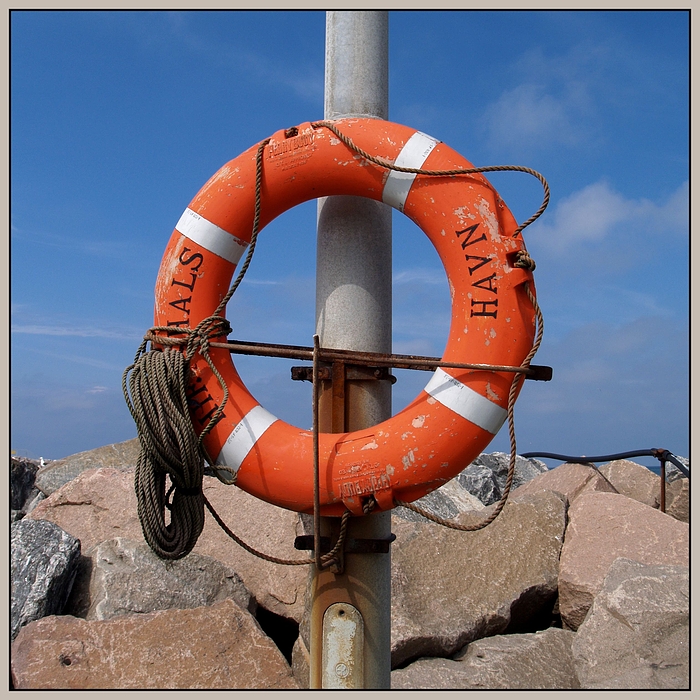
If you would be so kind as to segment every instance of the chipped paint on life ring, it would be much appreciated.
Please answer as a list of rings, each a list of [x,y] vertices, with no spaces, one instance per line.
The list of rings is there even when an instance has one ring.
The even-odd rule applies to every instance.
[[[521,236],[513,237],[518,223],[484,175],[435,176],[401,173],[370,163],[339,140],[327,127],[306,122],[294,129],[276,131],[263,151],[260,229],[285,211],[308,200],[335,195],[360,196],[387,203],[409,217],[432,242],[445,268],[452,301],[451,323],[443,358],[445,362],[519,366],[532,348],[535,331],[535,313],[524,284],[535,294],[532,272],[515,266],[519,251],[526,250]],[[409,503],[451,480],[483,451],[505,421],[513,372],[438,368],[420,394],[402,411],[373,427],[348,433],[319,434],[320,502],[323,516],[340,516],[346,509],[361,516],[363,503],[371,494],[382,511],[393,508],[395,498]],[[192,328],[212,314],[229,289],[235,268],[250,242],[254,218],[257,144],[221,167],[195,196],[175,226],[161,264],[155,291],[155,325]],[[210,355],[230,392],[222,417],[202,441],[214,465],[225,465],[236,474],[236,485],[264,501],[298,512],[314,512],[313,432],[290,425],[267,411],[246,389],[226,348],[211,348]],[[470,169],[472,164],[445,144],[409,127],[377,119],[348,118],[335,121],[335,126],[365,152],[404,167],[431,169]],[[191,361],[187,392],[194,429],[200,434],[223,399],[223,390],[207,364],[197,353]]]

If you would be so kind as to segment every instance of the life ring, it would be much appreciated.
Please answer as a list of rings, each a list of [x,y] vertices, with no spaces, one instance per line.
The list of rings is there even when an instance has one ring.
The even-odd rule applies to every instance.
[[[260,229],[280,214],[306,200],[333,195],[357,195],[387,203],[407,215],[432,241],[444,266],[452,299],[452,318],[443,360],[447,362],[519,366],[534,345],[535,313],[524,284],[534,293],[533,273],[514,264],[519,253],[525,250],[515,219],[491,184],[480,174],[440,177],[402,173],[372,164],[341,142],[327,127],[308,122],[273,134],[263,152]],[[392,509],[395,500],[412,501],[448,482],[480,454],[505,422],[513,372],[438,368],[424,389],[411,404],[385,422],[352,433],[319,434],[320,500],[322,516],[339,516],[347,509],[361,516],[363,503],[371,494],[378,510]],[[255,200],[257,144],[223,166],[199,191],[177,223],[163,257],[155,289],[155,326],[193,327],[212,314],[229,289],[234,270],[251,239]],[[209,354],[230,392],[222,417],[202,441],[215,466],[225,466],[236,475],[236,485],[260,499],[296,512],[314,512],[313,434],[274,417],[251,395],[236,371],[228,349],[212,348]],[[409,127],[377,119],[349,118],[332,122],[363,151],[403,167],[431,169],[473,168],[472,164],[445,144]],[[191,361],[187,392],[194,429],[200,434],[223,398],[223,390],[206,362],[197,353]]]

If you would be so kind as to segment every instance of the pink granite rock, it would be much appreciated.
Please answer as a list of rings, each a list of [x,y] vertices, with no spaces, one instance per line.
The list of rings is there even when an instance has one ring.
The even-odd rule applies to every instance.
[[[134,469],[124,470],[106,467],[84,471],[40,502],[26,517],[51,521],[81,541],[81,552],[88,555],[93,548],[102,542],[118,536],[143,542],[143,535],[137,512],[137,502],[134,490]]]
[[[12,647],[12,677],[16,689],[284,689],[298,689],[288,664],[273,642],[262,632],[252,616],[229,599],[215,605],[187,610],[171,610],[139,615],[117,617],[106,621],[88,621],[68,616],[47,617],[23,627]]]
[[[535,477],[520,487],[512,491],[511,498],[515,500],[524,495],[549,490],[561,493],[570,503],[583,493],[598,492],[608,492],[615,493],[616,489],[600,474],[596,468],[590,465],[566,463]]]
[[[596,595],[603,585],[604,578],[614,560],[621,557],[652,565],[688,565],[689,549],[689,525],[623,495],[610,493],[587,493],[578,497],[568,510],[569,521],[561,553],[559,576],[559,607],[563,622],[571,629],[577,629],[584,619]]]
[[[654,508],[659,508],[660,502],[660,476],[655,474],[647,468],[629,460],[622,459],[612,461],[599,467],[600,473],[613,485],[618,492]]]
[[[689,478],[680,478],[666,485],[666,513],[683,522],[689,523]]]

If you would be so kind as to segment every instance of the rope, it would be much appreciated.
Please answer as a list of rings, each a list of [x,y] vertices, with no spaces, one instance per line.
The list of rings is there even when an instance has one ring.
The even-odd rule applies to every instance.
[[[286,560],[261,553],[245,543],[228,528],[201,492],[206,461],[221,482],[234,484],[236,475],[230,468],[212,464],[202,441],[219,420],[229,397],[229,390],[208,353],[213,339],[229,336],[231,329],[222,312],[242,281],[252,260],[260,225],[263,152],[270,138],[259,143],[256,155],[256,177],[254,217],[251,238],[245,260],[236,279],[211,316],[204,319],[193,329],[154,326],[146,333],[133,362],[123,372],[122,389],[130,412],[137,426],[141,446],[135,477],[138,513],[145,539],[157,555],[164,559],[179,559],[191,551],[203,529],[205,505],[226,534],[252,554],[277,564],[296,565],[315,563],[321,568],[339,561],[338,554],[346,538],[349,510],[343,514],[337,543],[329,553],[320,556],[316,546],[314,559]],[[198,437],[190,420],[185,390],[190,359],[198,352],[205,359],[223,390],[223,399]],[[549,202],[549,187],[543,176],[536,171],[522,166],[490,166],[470,169],[428,170],[401,167],[367,153],[358,147],[331,122],[313,122],[312,127],[326,126],[344,143],[370,162],[396,171],[437,176],[449,176],[498,171],[522,171],[537,177],[543,185],[546,194],[540,209],[514,232],[514,237],[541,215]],[[511,439],[511,463],[504,496],[489,520],[481,528],[496,518],[505,503],[512,482],[515,460],[515,438],[512,415],[516,392],[523,375],[517,374],[512,382],[508,404],[508,416]],[[526,284],[526,289],[536,311],[539,325],[538,339],[521,367],[527,368],[541,341],[542,319],[536,301]],[[535,264],[526,251],[520,251],[515,266],[535,270]],[[407,507],[434,521],[435,517],[410,504],[396,501],[397,505]],[[362,509],[367,514],[372,511],[376,502],[370,498]],[[319,508],[315,494],[314,512],[316,521]],[[152,349],[146,351],[149,341]],[[456,529],[480,529],[460,527]]]
[[[205,499],[202,493],[204,462],[212,463],[203,445],[203,440],[221,417],[229,396],[228,388],[209,355],[209,344],[212,339],[227,336],[232,331],[228,322],[222,315],[226,305],[236,291],[249,267],[256,244],[260,220],[263,151],[270,138],[259,144],[256,156],[255,210],[251,239],[244,263],[235,281],[210,317],[203,319],[194,329],[178,328],[176,333],[184,338],[165,337],[157,333],[173,334],[173,327],[154,326],[146,333],[132,364],[125,369],[122,379],[122,389],[131,414],[136,424],[141,446],[136,470],[134,486],[137,498],[137,509],[145,540],[157,555],[164,559],[180,559],[191,551],[203,529]],[[197,351],[205,359],[223,390],[224,398],[198,437],[190,420],[186,392],[189,362]],[[216,467],[216,474],[226,483],[235,483],[235,474],[229,469]],[[145,351],[149,341],[152,349]],[[169,523],[165,516],[170,512]]]
[[[476,531],[484,528],[493,522],[502,511],[507,501],[511,488],[514,476],[517,450],[514,423],[514,408],[518,385],[524,380],[522,374],[516,374],[512,382],[509,393],[507,413],[510,444],[510,457],[508,473],[502,496],[495,508],[488,518],[478,523],[470,525],[461,525],[436,516],[424,509],[411,503],[395,500],[395,504],[413,511],[429,520],[449,528],[462,531]],[[537,324],[537,332],[535,341],[530,351],[522,363],[521,368],[527,368],[540,346],[543,335],[543,317],[538,304],[527,283],[525,289],[535,311]]]
[[[460,168],[445,170],[431,170],[398,166],[391,162],[368,153],[355,144],[351,139],[344,134],[330,121],[321,121],[311,123],[312,128],[326,127],[346,145],[367,160],[379,166],[400,172],[433,176],[451,176],[503,171],[515,171],[527,173],[537,178],[543,186],[544,192],[543,202],[537,212],[517,228],[512,237],[517,237],[524,229],[535,221],[544,212],[548,205],[550,197],[549,185],[543,175],[536,171],[525,166],[507,165],[474,167],[469,169]]]

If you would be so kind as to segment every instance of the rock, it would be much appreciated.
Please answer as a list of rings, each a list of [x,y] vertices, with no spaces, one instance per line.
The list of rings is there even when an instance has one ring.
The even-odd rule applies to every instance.
[[[89,601],[89,608],[80,616],[77,611],[69,611],[74,615],[84,617],[89,620],[104,620],[120,615],[150,612],[174,608],[189,609],[213,604],[230,597],[243,608],[254,614],[256,609],[256,602],[239,577],[232,569],[209,557],[193,553],[179,560],[167,562],[157,557],[146,543],[133,541],[122,538],[116,538],[102,543],[94,551],[91,575],[82,583],[90,588],[84,600]]]
[[[516,460],[512,488],[517,488],[540,474],[548,471],[546,464],[536,459],[523,457],[516,454]],[[510,461],[510,454],[499,452],[481,454],[473,463],[482,464],[490,468],[494,474],[497,480],[501,491],[503,491],[507,477]]]
[[[37,505],[28,517],[51,520],[81,540],[84,554],[90,555],[97,544],[120,536],[138,542],[144,542],[133,484],[133,470],[123,471],[111,468],[101,468],[84,472]],[[286,566],[263,560],[245,550],[229,538],[206,511],[205,526],[193,552],[214,558],[237,572],[260,606],[276,614],[299,621],[303,611],[308,566]],[[259,551],[281,558],[296,560],[306,558],[306,553],[295,550],[293,546],[299,524],[298,514],[273,506],[253,497],[234,486],[226,486],[213,477],[204,477],[203,490],[206,497],[223,520],[235,534]]]
[[[37,489],[32,489],[32,491],[25,507],[25,514],[31,513],[36,506],[36,505],[47,497],[42,492]]]
[[[231,540],[208,514],[204,532],[193,551],[210,556],[226,564],[239,573],[245,585],[255,597],[259,605],[276,614],[300,622],[304,608],[304,598],[309,567],[305,565],[290,566],[272,563],[250,553]],[[310,553],[294,549],[294,539],[303,531],[299,514],[264,502],[233,486],[227,486],[214,477],[204,477],[204,494],[222,519],[237,536],[260,552],[280,558],[295,561],[308,558]]]
[[[573,661],[571,647],[575,633],[555,628],[550,628],[534,633],[495,636],[473,642],[453,660],[440,658],[421,659],[403,669],[393,671],[391,679],[392,689],[504,689],[509,690],[532,689],[577,689],[579,685]]]
[[[80,555],[80,542],[54,524],[47,521],[24,519],[11,525],[11,639],[15,638],[22,626],[45,616],[62,612],[71,590],[76,572],[77,561]]]
[[[654,508],[659,508],[660,500],[660,477],[647,468],[636,463],[625,459],[619,459],[600,466],[599,471],[615,488],[617,492]]]
[[[487,506],[500,500],[506,483],[511,455],[499,452],[483,453],[456,477],[461,485]],[[539,460],[526,458],[516,455],[516,462],[511,490],[517,488],[542,473],[547,471],[547,466]]]
[[[12,679],[17,689],[297,689],[289,666],[275,645],[261,630],[252,616],[228,598],[216,605],[185,610],[169,610],[140,615],[123,616],[101,621],[88,621],[68,616],[49,617],[24,627],[12,646]]]
[[[689,523],[689,479],[685,478],[678,478],[666,486],[666,513],[671,516],[685,523]]]
[[[11,457],[11,476],[10,480],[11,504],[11,510],[26,512],[25,506],[28,500],[34,497],[33,491],[35,482],[36,474],[39,468],[37,463],[32,460]]]
[[[689,689],[689,568],[685,566],[650,566],[619,557],[610,567],[603,584],[573,642],[572,651],[582,688],[599,689]]]
[[[413,523],[394,517],[391,530],[397,535],[392,552],[392,668],[422,656],[450,656],[475,639],[532,624],[549,614],[557,592],[558,562],[565,526],[565,505],[561,497],[551,492],[544,492],[507,505],[495,521],[482,530],[471,532],[456,531],[430,523]],[[491,510],[467,514],[459,516],[462,523],[480,523]]]
[[[667,482],[672,482],[681,478],[688,478],[684,473],[680,471],[676,465],[669,461],[666,461],[666,478]],[[689,459],[680,456],[674,455],[689,471],[690,464]]]
[[[687,565],[689,553],[689,530],[687,525],[659,511],[620,494],[606,493],[587,493],[579,496],[568,509],[569,522],[561,554],[559,578],[559,607],[563,623],[575,631],[583,621],[595,597],[602,587],[604,577],[613,561],[621,556],[651,565]]]
[[[550,490],[562,494],[570,504],[581,494],[592,492],[607,492],[616,493],[615,488],[598,471],[593,465],[566,463],[537,476],[511,493],[511,497],[516,498],[524,495]]]
[[[137,504],[134,488],[134,470],[123,471],[112,468],[99,468],[85,471],[43,500],[25,517],[51,521],[80,540],[83,554],[88,556],[100,542],[118,537],[144,542],[142,531],[137,512]]]
[[[292,653],[292,664],[291,664],[293,675],[300,689],[309,689],[310,667],[310,656],[309,651],[303,639],[301,633],[295,642]]]
[[[485,506],[480,500],[461,485],[456,477],[438,489],[415,501],[414,505],[418,506],[437,516],[447,519],[451,519],[462,513],[478,510],[482,510]],[[426,522],[423,517],[407,508],[397,507],[392,513],[403,519],[415,522]]]
[[[456,478],[459,484],[467,491],[473,495],[481,502],[485,505],[490,505],[500,500],[502,494],[494,475],[492,471],[486,466],[473,463],[460,473]]]
[[[130,440],[101,447],[93,450],[81,452],[62,459],[52,461],[38,471],[36,478],[36,485],[47,497],[86,470],[100,468],[109,468],[121,470],[135,468],[140,450],[140,443],[137,437]]]

